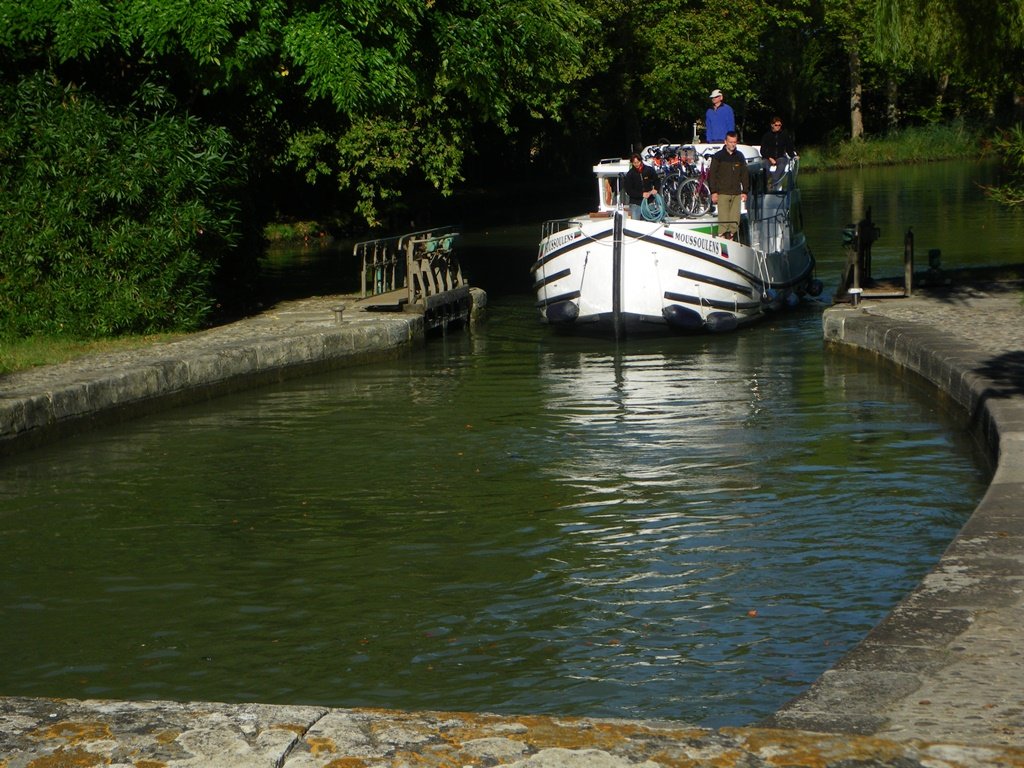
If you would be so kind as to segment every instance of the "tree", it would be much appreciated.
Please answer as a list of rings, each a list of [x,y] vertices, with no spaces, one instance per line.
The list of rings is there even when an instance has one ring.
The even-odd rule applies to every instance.
[[[59,275],[85,274],[87,263],[113,270],[115,265],[96,259],[99,233],[121,221],[124,235],[115,249],[123,260],[133,231],[137,248],[163,254],[182,221],[136,210],[138,201],[120,194],[116,174],[93,174],[101,161],[121,156],[148,189],[184,165],[213,210],[235,213],[221,221],[213,273],[232,261],[254,263],[256,251],[237,255],[241,235],[260,226],[274,211],[248,202],[274,200],[281,176],[298,173],[310,185],[330,179],[342,204],[372,227],[400,211],[403,190],[426,183],[439,194],[450,193],[474,151],[472,133],[483,124],[509,135],[530,122],[557,118],[581,64],[580,31],[588,19],[570,0],[227,0],[0,0],[0,83],[50,82],[64,96],[42,100],[38,111],[22,116],[9,105],[0,121],[0,131],[12,138],[5,159],[18,160],[18,141],[29,145],[43,126],[64,150],[43,163],[30,155],[6,170],[8,205],[41,192],[32,175],[46,175],[54,192],[36,200],[43,207],[59,197],[62,210],[45,221],[67,233],[58,265],[45,250],[55,242],[44,237],[27,240],[24,258],[43,267],[19,272],[15,262],[3,262],[0,283],[8,307],[26,309],[9,295],[18,279],[37,288],[37,318],[74,315],[44,309],[61,298]],[[81,332],[111,333],[181,323],[179,300],[134,317],[128,305],[146,303],[127,289],[107,307],[90,310],[93,317],[113,317],[115,303],[124,316],[115,321],[76,325]],[[161,92],[160,112],[138,108],[140,92]],[[83,168],[74,142],[84,134],[94,167]],[[17,236],[14,217],[5,217],[0,238]],[[123,267],[137,283],[145,257]],[[196,268],[197,286],[210,283],[211,271]],[[72,194],[75,184],[96,190],[93,197]],[[132,228],[141,222],[153,230],[144,239]],[[207,175],[224,172],[227,184],[212,184]],[[178,157],[170,167],[161,162],[167,154]],[[89,130],[107,139],[91,143]],[[176,270],[168,266],[166,278],[174,282]],[[60,121],[62,109],[77,120]],[[8,90],[7,106],[20,99]],[[207,310],[212,298],[197,302]]]
[[[855,140],[863,137],[865,133],[863,108],[866,55],[871,41],[870,34],[874,27],[870,22],[874,7],[874,0],[823,0],[824,18],[826,25],[839,42],[846,58],[848,71],[850,137]]]
[[[963,107],[972,108],[990,121],[996,118],[998,94],[1015,94],[1024,92],[1022,64],[1024,60],[1024,0],[996,0],[983,4],[967,4],[950,0],[875,0],[877,9],[873,43],[875,56],[888,65],[927,74],[934,79],[934,107],[938,112],[945,106],[951,81],[957,84],[967,97]]]
[[[510,118],[518,108],[533,116],[557,115],[582,54],[577,34],[586,16],[569,0],[347,0],[343,2],[294,2],[290,0],[211,0],[202,4],[156,0],[0,0],[0,64],[5,74],[50,68],[66,82],[77,84],[110,104],[122,104],[144,79],[164,85],[190,113],[231,131],[260,177],[286,167],[296,168],[309,180],[332,177],[368,224],[379,223],[383,203],[396,200],[405,180],[420,174],[442,193],[449,193],[470,153],[466,141],[474,124],[492,123],[509,132],[516,130]]]
[[[243,179],[227,131],[167,111],[168,95],[161,89],[144,85],[134,102],[116,112],[76,88],[35,73],[14,86],[0,87],[0,104],[9,118],[0,125],[0,207],[5,213],[0,231],[0,333],[5,335],[64,334],[85,337],[196,328],[211,310],[214,281],[231,266],[226,255],[240,241],[240,211],[237,193]]]
[[[1004,165],[1009,170],[1010,180],[1004,184],[986,190],[992,198],[1003,205],[1015,207],[1024,205],[1024,128],[1018,125],[1013,129],[995,140],[995,146],[1002,156]]]
[[[837,42],[824,25],[822,9],[818,3],[793,2],[790,6],[780,5],[771,13],[758,47],[759,57],[749,79],[756,88],[757,94],[751,105],[752,116],[758,116],[757,125],[762,125],[774,114],[781,115],[797,136],[819,137],[834,129],[837,120],[845,120],[846,108],[841,104],[846,90],[840,86],[845,70],[841,65]]]

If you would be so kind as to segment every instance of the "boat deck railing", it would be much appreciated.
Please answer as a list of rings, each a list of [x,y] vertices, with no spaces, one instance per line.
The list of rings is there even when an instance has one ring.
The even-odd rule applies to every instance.
[[[575,225],[577,220],[573,218],[564,218],[545,221],[542,225],[541,239],[543,240],[551,235],[569,228]]]
[[[759,216],[752,212],[748,212],[750,247],[769,253],[785,250],[788,246],[790,238],[789,215],[784,209],[770,214]]]

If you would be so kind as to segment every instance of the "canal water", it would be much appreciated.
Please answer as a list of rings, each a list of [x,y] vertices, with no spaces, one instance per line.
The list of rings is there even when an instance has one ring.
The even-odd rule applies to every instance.
[[[525,277],[539,229],[539,222],[466,233],[467,267],[493,298],[488,321],[475,330],[442,336],[396,361],[356,367],[174,410],[5,459],[0,469],[0,695],[239,701],[679,719],[708,726],[749,724],[774,711],[850,650],[931,567],[982,496],[989,473],[960,420],[918,379],[822,347],[819,305],[809,307],[733,335],[613,343],[553,336],[537,322]],[[939,237],[948,217],[974,211],[994,222],[1003,214],[974,199],[973,182],[946,165],[916,169],[807,176],[805,214],[827,285],[841,267],[840,233],[863,196],[900,259],[905,226],[943,249],[943,263],[1004,263],[999,236]],[[343,253],[277,255],[267,271],[323,278],[348,257]],[[1023,234],[1021,222],[1005,218],[991,228]],[[895,202],[879,194],[893,184],[905,185]]]

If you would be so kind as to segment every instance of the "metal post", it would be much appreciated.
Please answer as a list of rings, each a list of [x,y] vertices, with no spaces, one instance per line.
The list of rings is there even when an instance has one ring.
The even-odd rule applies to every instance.
[[[858,261],[860,265],[860,279],[863,281],[871,281],[871,243],[868,231],[870,224],[870,209],[868,217],[860,222],[857,241],[858,247]]]
[[[904,271],[905,295],[909,297],[913,295],[914,252],[914,235],[911,228],[908,228],[904,241]]]
[[[361,258],[361,298],[366,298],[367,294],[367,282],[368,284],[367,270],[366,249],[363,243],[358,243],[353,246],[353,255]]]
[[[414,278],[415,272],[414,256],[415,248],[415,241],[410,237],[406,245],[406,271],[407,293],[407,301],[410,306],[414,304],[416,299],[415,282]]]
[[[621,269],[623,237],[623,214],[621,209],[615,211],[613,228],[612,277],[612,317],[614,338],[617,342],[622,338],[623,334],[621,311]]]
[[[858,225],[855,230],[855,233],[852,245],[853,267],[853,271],[852,288],[859,292],[861,287],[862,253],[861,249],[862,231],[862,227]]]

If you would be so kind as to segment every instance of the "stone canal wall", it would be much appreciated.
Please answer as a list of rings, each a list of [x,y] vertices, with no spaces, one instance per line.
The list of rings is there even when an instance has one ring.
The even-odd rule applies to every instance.
[[[135,350],[98,355],[66,363],[0,376],[0,456],[100,424],[283,379],[397,353],[424,339],[425,329],[423,313],[352,311],[358,300],[355,296],[330,296],[282,303],[267,312],[227,325]],[[486,304],[486,293],[472,288],[474,312],[482,312]],[[335,310],[346,306],[350,308],[342,314]]]
[[[971,426],[994,462],[994,473],[986,495],[930,574],[850,653],[808,691],[770,719],[775,726],[933,740],[954,738],[979,744],[1024,746],[1024,302],[1024,283],[992,282],[922,291],[917,297],[867,302],[857,309],[837,307],[825,311],[824,334],[827,345],[854,349],[893,363],[909,375],[920,375],[937,387],[940,395],[966,411]]]

